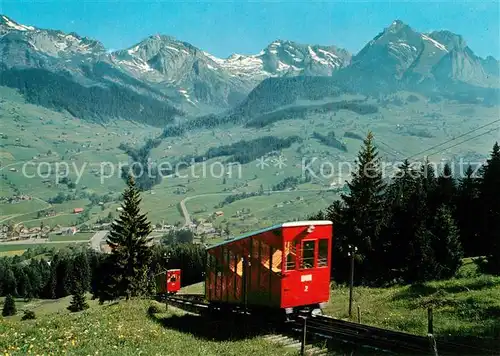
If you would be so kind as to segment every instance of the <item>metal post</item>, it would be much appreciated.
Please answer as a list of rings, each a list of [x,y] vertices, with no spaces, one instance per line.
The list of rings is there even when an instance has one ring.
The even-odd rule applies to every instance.
[[[304,321],[303,326],[303,332],[301,346],[301,355],[304,356],[305,354],[306,337],[307,333],[307,315],[302,316],[302,317]]]
[[[432,307],[428,307],[428,336],[430,351],[433,356],[438,356],[436,341],[433,334],[433,312]]]
[[[428,334],[433,335],[433,312],[431,307],[429,307],[428,310]]]
[[[357,252],[357,247],[350,245],[348,245],[349,249],[348,255],[350,258],[350,280],[349,301],[349,308],[348,312],[350,319],[352,316],[352,309],[353,293],[354,273],[354,254],[356,250]]]
[[[358,304],[357,309],[358,319],[358,323],[361,323],[361,316],[360,311],[360,307]]]
[[[430,354],[433,356],[438,356],[438,354],[436,342],[434,336],[431,334],[429,334],[428,337],[430,350]]]

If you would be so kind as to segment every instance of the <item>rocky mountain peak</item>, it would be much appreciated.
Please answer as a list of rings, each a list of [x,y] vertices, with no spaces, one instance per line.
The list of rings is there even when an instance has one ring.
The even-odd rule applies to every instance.
[[[446,49],[450,51],[454,49],[459,50],[464,50],[467,46],[466,42],[462,36],[451,32],[447,30],[440,31],[434,31],[426,35],[440,43],[446,47]]]
[[[34,31],[36,27],[23,25],[18,23],[6,16],[0,14],[0,28],[2,32],[5,31]]]

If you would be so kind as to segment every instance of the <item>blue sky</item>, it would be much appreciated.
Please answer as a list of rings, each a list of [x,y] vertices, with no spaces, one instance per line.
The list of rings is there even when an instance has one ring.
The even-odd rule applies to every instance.
[[[23,24],[72,32],[99,40],[109,49],[120,49],[129,47],[152,34],[168,34],[220,57],[226,57],[233,53],[254,54],[276,39],[285,39],[312,44],[336,45],[355,53],[395,19],[400,19],[419,31],[430,31],[438,29],[446,29],[463,35],[469,45],[478,55],[500,57],[499,0],[471,0],[467,1],[438,0],[430,2],[420,1],[360,1],[356,0],[334,1],[221,1],[150,1],[74,0],[70,1],[40,0],[0,0],[0,12]]]

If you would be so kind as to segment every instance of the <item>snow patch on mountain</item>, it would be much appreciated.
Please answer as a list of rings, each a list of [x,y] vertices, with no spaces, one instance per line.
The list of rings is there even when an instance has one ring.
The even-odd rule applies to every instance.
[[[134,55],[139,50],[139,46],[138,45],[128,50],[127,51],[128,54],[130,55]]]
[[[186,100],[187,101],[192,104],[192,105],[197,106],[196,103],[191,100],[190,95],[189,95],[187,90],[183,89],[179,89],[178,91]]]
[[[429,37],[424,34],[421,34],[422,39],[423,39],[432,43],[434,46],[443,51],[448,52],[447,48],[442,44]]]
[[[330,57],[334,59],[338,59],[338,56],[330,52],[326,51],[322,49],[318,49],[318,51],[324,54],[325,56]]]
[[[171,46],[165,46],[165,48],[172,50],[176,52],[179,52],[179,49],[176,48]]]
[[[29,26],[18,24],[12,21],[8,18],[6,16],[2,16],[3,20],[4,20],[6,25],[11,28],[20,31],[31,31],[35,30],[35,28],[31,26]]]
[[[155,70],[149,66],[147,62],[138,57],[133,57],[132,60],[119,60],[118,63],[126,66],[130,69],[135,70],[142,73],[151,72]]]

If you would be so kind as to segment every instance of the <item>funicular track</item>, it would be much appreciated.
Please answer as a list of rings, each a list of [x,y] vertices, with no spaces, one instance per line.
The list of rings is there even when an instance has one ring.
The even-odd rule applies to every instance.
[[[306,319],[307,342],[326,342],[332,344],[344,343],[353,345],[357,349],[372,349],[376,354],[387,353],[410,355],[460,355],[469,356],[500,355],[499,351],[436,339],[437,353],[433,346],[431,340],[427,337],[401,332],[345,321],[322,315],[313,315]],[[198,314],[205,314],[213,311],[211,305],[204,300],[204,294],[179,294],[174,296],[169,296],[165,298],[166,303],[187,311]],[[292,335],[299,339],[303,333],[304,321],[301,317],[286,323],[276,323],[276,328],[285,334]],[[230,309],[233,313],[250,315],[252,314],[242,309]]]
[[[315,339],[327,339],[345,342],[355,345],[398,354],[413,355],[432,355],[436,354],[431,343],[431,339],[427,337],[401,332],[394,331],[371,326],[341,320],[330,317],[316,315],[307,319],[306,324],[307,336],[311,335]],[[496,351],[473,346],[438,340],[437,338],[436,343],[437,355],[498,355],[500,351]],[[293,328],[296,333],[303,331],[303,320],[297,320]]]

